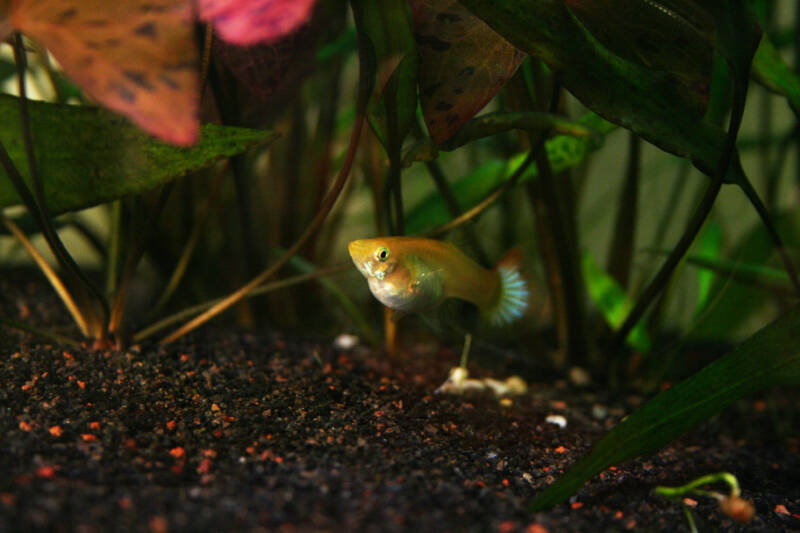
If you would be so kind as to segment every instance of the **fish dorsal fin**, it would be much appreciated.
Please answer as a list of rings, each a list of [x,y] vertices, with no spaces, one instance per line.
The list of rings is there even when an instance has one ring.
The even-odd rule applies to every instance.
[[[497,303],[485,312],[485,316],[493,325],[500,326],[508,324],[522,317],[528,308],[530,297],[530,292],[527,282],[522,274],[522,252],[518,246],[508,251],[498,262],[494,269],[500,277],[500,287],[498,292]]]

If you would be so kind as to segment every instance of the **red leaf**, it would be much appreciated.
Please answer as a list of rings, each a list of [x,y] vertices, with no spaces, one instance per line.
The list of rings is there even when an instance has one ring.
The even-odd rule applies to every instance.
[[[198,0],[199,15],[201,19],[212,22],[215,30],[222,39],[234,44],[245,45],[274,42],[290,34],[310,18],[316,0]]]
[[[419,82],[421,107],[430,135],[438,145],[456,134],[460,127],[488,103],[512,75],[524,58],[524,54],[512,46],[482,21],[473,15],[456,0],[411,0],[414,19],[414,28],[419,56]]]
[[[198,134],[197,110],[198,102],[198,60],[194,38],[192,0],[12,0],[9,20],[0,20],[0,31],[9,24],[14,28],[41,42],[61,64],[65,73],[89,95],[105,106],[127,116],[143,129],[169,142],[184,145],[194,143]]]

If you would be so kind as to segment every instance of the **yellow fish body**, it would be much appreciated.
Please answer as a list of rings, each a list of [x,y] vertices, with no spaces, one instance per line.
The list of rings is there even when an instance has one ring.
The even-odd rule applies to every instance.
[[[524,279],[520,274],[519,259],[516,254],[509,254],[492,270],[484,268],[468,257],[452,244],[430,239],[411,237],[381,237],[352,241],[347,248],[355,265],[368,281],[372,294],[386,306],[399,311],[412,312],[420,311],[434,307],[447,298],[457,298],[473,302],[488,320],[497,325],[509,323],[523,315],[528,305],[529,292]]]

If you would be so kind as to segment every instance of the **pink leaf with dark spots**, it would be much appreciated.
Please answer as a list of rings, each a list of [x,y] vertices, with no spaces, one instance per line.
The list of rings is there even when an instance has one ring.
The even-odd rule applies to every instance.
[[[272,43],[292,33],[300,26],[309,20],[316,0],[198,0],[199,15],[201,19],[213,23],[214,30],[225,41],[240,45],[251,45],[259,43]]]
[[[128,117],[141,128],[166,141],[182,145],[192,144],[197,139],[199,128],[196,116],[198,104],[198,60],[194,36],[192,0],[12,0],[10,11],[0,13],[0,29],[11,27],[41,42],[60,63],[65,73],[90,96],[103,105]]]
[[[411,0],[414,22],[414,29],[419,57],[419,87],[420,101],[425,121],[432,139],[439,144],[453,136],[460,128],[489,102],[516,70],[525,56],[477,17],[473,15],[456,0]]]

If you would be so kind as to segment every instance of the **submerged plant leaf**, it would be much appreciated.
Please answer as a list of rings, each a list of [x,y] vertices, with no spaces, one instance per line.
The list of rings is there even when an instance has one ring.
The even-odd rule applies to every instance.
[[[618,56],[600,43],[573,15],[561,0],[540,0],[536,2],[517,0],[498,2],[491,0],[460,0],[467,8],[481,18],[516,47],[544,61],[559,74],[564,86],[588,107],[608,120],[628,128],[664,150],[693,160],[707,173],[718,166],[725,140],[725,132],[720,128],[703,120],[686,101],[674,74],[646,67]],[[738,157],[726,175],[727,182],[738,182]]]
[[[363,38],[375,67],[377,79],[375,88],[376,94],[369,106],[368,114],[370,123],[377,136],[389,152],[398,152],[416,117],[417,101],[417,53],[410,18],[405,0],[353,0],[351,3],[358,32]]]
[[[800,77],[786,63],[770,41],[766,38],[762,38],[753,60],[753,77],[771,91],[787,97],[789,103],[796,113],[800,110]]]
[[[29,107],[36,155],[43,181],[48,209],[54,214],[81,209],[155,188],[171,180],[208,165],[221,158],[234,155],[254,146],[268,142],[276,136],[272,132],[211,125],[203,126],[201,141],[191,148],[173,147],[151,138],[121,118],[97,108],[53,104],[31,101]],[[29,179],[26,156],[19,134],[19,105],[16,97],[0,94],[0,139],[25,179]],[[0,208],[21,203],[4,171],[0,169]]]
[[[487,104],[514,73],[525,56],[478,18],[461,5],[458,0],[411,0],[414,19],[414,32],[419,53],[419,75],[420,103],[429,134],[438,145],[455,135],[461,126]]]
[[[713,262],[720,258],[722,246],[722,231],[720,225],[716,221],[710,220],[706,225],[695,244],[696,256],[701,259],[705,259]],[[695,314],[697,316],[704,310],[709,300],[709,296],[712,284],[715,277],[713,271],[701,269],[697,274],[698,290]]]
[[[231,43],[245,46],[260,43],[267,44],[275,42],[289,35],[310,19],[316,0],[198,0],[198,10],[200,19],[213,23],[214,30],[224,40]]]
[[[708,103],[714,40],[714,21],[711,13],[698,2],[687,0],[564,0],[567,6],[596,39],[616,55],[645,67],[674,74],[685,104],[696,113],[701,114]]]
[[[691,339],[700,340],[739,339],[751,332],[748,328],[749,320],[758,312],[769,308],[769,304],[775,297],[761,287],[738,283],[735,276],[717,275],[710,289],[708,301],[714,304],[707,309],[702,318],[690,333]],[[757,221],[734,246],[729,255],[732,261],[731,270],[757,274],[767,282],[772,278],[765,269],[764,273],[753,272],[749,265],[775,266],[775,252],[766,229]],[[778,231],[786,240],[788,248],[796,251],[800,243],[800,212],[795,210],[776,213],[773,217]]]
[[[609,326],[616,329],[623,323],[633,305],[631,298],[613,277],[599,267],[589,253],[584,253],[581,260],[582,271],[588,294],[601,312]],[[645,324],[642,320],[631,331],[626,340],[629,345],[636,350],[643,352],[649,352],[652,344],[645,328]]]
[[[557,173],[580,164],[588,156],[602,146],[605,136],[617,127],[592,113],[588,113],[575,122],[595,133],[588,137],[579,137],[560,135],[547,140],[545,146],[553,171]],[[480,165],[468,174],[452,184],[453,193],[460,207],[465,211],[477,204],[512,175],[525,159],[526,154],[518,154],[508,160],[491,159]],[[451,216],[445,201],[438,192],[432,192],[416,204],[406,215],[406,229],[409,234],[420,234],[426,230],[449,221]],[[535,165],[531,165],[519,179],[520,183],[536,178],[537,172]]]
[[[543,510],[564,501],[587,481],[604,469],[640,455],[653,452],[691,428],[743,397],[766,388],[782,385],[800,385],[800,345],[797,341],[797,333],[800,329],[800,309],[796,308],[758,332],[735,350],[709,365],[681,383],[657,395],[607,434],[563,476],[537,496],[531,506],[533,511]]]
[[[7,11],[0,11],[0,40],[5,37],[3,31],[17,30],[41,42],[60,63],[65,73],[89,95],[103,105],[128,117],[143,129],[170,143],[187,145],[196,141],[198,133],[197,111],[198,103],[198,59],[194,36],[193,8],[191,0],[12,0]]]

